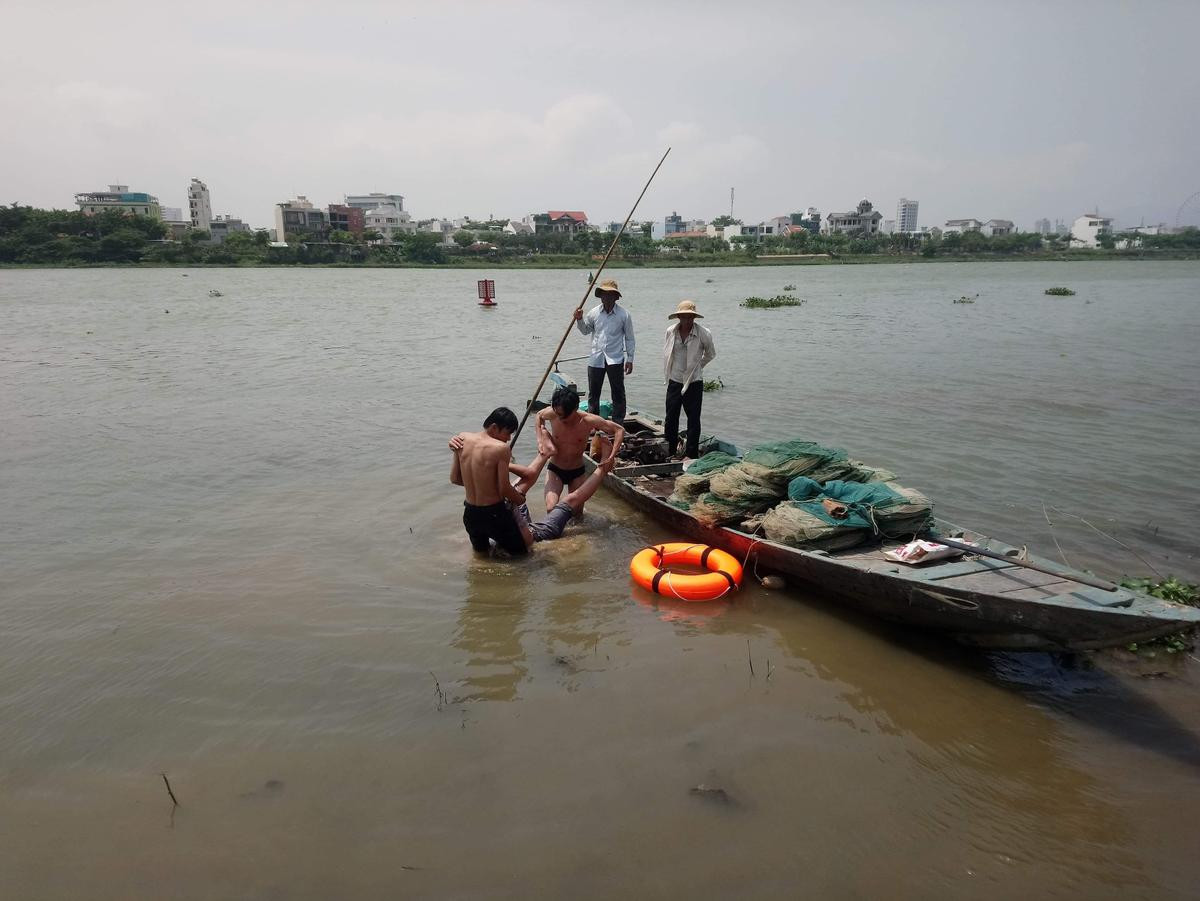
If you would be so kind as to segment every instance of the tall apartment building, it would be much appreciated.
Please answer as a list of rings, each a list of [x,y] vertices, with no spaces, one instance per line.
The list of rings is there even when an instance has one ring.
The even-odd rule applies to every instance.
[[[1035,232],[1041,235],[1049,235],[1052,231],[1052,227],[1050,221],[1046,218],[1042,218],[1035,221],[1034,228]]]
[[[901,198],[898,203],[895,224],[895,231],[899,233],[914,233],[918,231],[918,201]]]
[[[212,213],[208,188],[203,182],[196,178],[192,178],[188,190],[188,196],[190,219],[193,228],[209,231],[211,226],[212,218]]]

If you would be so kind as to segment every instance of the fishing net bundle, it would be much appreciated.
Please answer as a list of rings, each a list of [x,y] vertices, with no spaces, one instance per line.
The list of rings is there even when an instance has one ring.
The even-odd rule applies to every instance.
[[[922,492],[893,483],[887,483],[887,487],[900,496],[896,503],[886,507],[873,509],[873,513],[882,535],[895,538],[914,536],[924,531],[932,524],[932,503]]]
[[[923,493],[892,482],[873,482],[863,483],[835,480],[820,484],[811,478],[800,477],[789,482],[788,499],[832,526],[836,524],[868,529],[887,537],[897,537],[919,533],[929,524],[933,505]],[[822,499],[829,499],[845,506],[847,515],[835,518],[824,506]]]
[[[690,475],[699,475],[710,474],[738,462],[738,458],[721,451],[713,451],[690,463],[687,468],[685,474]]]
[[[738,523],[767,510],[786,498],[789,481],[799,475],[847,461],[847,453],[811,442],[794,439],[760,445],[747,452],[741,461],[713,471],[709,480],[708,496],[701,496],[692,503],[691,512],[703,522],[725,524]],[[831,469],[830,473],[845,473],[845,468]]]
[[[836,520],[831,522],[813,512],[808,505],[802,505],[789,500],[775,506],[762,517],[761,528],[768,538],[779,543],[810,549],[837,550],[853,547],[867,540],[873,534],[870,528],[855,527]]]
[[[821,483],[832,481],[867,482],[888,482],[898,478],[895,473],[886,469],[874,467],[857,460],[851,459],[841,454],[828,459],[806,474],[808,478]]]
[[[737,463],[737,458],[723,452],[716,451],[707,454],[691,463],[685,472],[676,478],[672,497],[677,500],[686,501],[694,499],[708,491],[713,474]]]
[[[689,504],[688,511],[697,521],[706,526],[711,527],[729,525],[739,522],[749,515],[742,505],[737,502],[729,501],[710,492],[706,492]]]
[[[762,444],[752,449],[744,455],[743,461],[759,465],[773,471],[779,479],[785,482],[798,476],[807,475],[822,465],[835,461],[844,461],[848,458],[845,450],[828,448],[812,442],[792,438],[792,440]]]
[[[788,479],[780,477],[776,471],[754,463],[744,461],[721,470],[713,475],[710,481],[710,491],[717,496],[730,501],[743,503],[748,506],[758,506],[760,510],[786,497]]]
[[[786,481],[781,480],[770,470],[752,463],[740,462],[725,467],[711,474],[708,490],[690,502],[687,510],[703,524],[709,526],[735,524],[774,505],[786,496]]]
[[[928,525],[932,506],[922,493],[894,484],[895,473],[850,458],[844,450],[797,439],[758,445],[739,460],[721,452],[706,454],[676,479],[674,492],[668,500],[672,505],[687,510],[704,526],[732,526],[791,545],[825,549],[852,547],[872,535],[892,537],[919,533]],[[845,506],[845,516],[834,517],[821,501],[834,501]]]
[[[853,482],[867,483],[876,482],[891,482],[898,478],[897,474],[885,468],[875,467],[858,460],[850,459],[846,461],[847,472],[839,478],[843,480]]]

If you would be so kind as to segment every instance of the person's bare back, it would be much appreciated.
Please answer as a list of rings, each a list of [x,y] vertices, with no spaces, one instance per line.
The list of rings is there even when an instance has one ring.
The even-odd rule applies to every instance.
[[[485,432],[462,434],[462,450],[455,455],[460,481],[456,481],[453,470],[451,480],[463,486],[467,503],[477,506],[488,506],[506,499],[518,504],[523,502],[523,497],[511,486],[508,469],[511,458],[511,452],[508,444],[490,436]]]

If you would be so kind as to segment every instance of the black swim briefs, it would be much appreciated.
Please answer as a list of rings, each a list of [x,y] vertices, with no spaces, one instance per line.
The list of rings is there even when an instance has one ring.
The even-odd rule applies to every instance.
[[[558,475],[565,486],[569,486],[574,480],[585,474],[586,468],[582,466],[568,470],[562,469],[551,462],[546,465],[551,471]]]
[[[492,505],[480,506],[464,503],[463,523],[473,547],[477,552],[486,553],[490,548],[489,538],[499,547],[513,555],[523,555],[529,552],[509,505],[502,501]]]

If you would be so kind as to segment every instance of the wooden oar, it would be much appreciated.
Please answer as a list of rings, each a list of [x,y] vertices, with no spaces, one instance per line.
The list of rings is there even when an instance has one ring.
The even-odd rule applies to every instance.
[[[929,540],[974,554],[999,560],[1061,578],[1061,579],[1099,588],[1108,591],[1118,591],[1120,587],[1110,582],[1084,575],[1075,575],[1058,569],[1036,564],[970,544],[963,543],[937,535],[932,535]]]
[[[640,202],[670,151],[669,146],[654,169],[604,256],[599,267],[592,276],[583,297],[572,312],[572,317],[553,355],[530,400],[510,443],[514,448],[518,438],[549,375],[558,359],[567,339],[575,325],[574,312],[582,309],[630,221]]]

